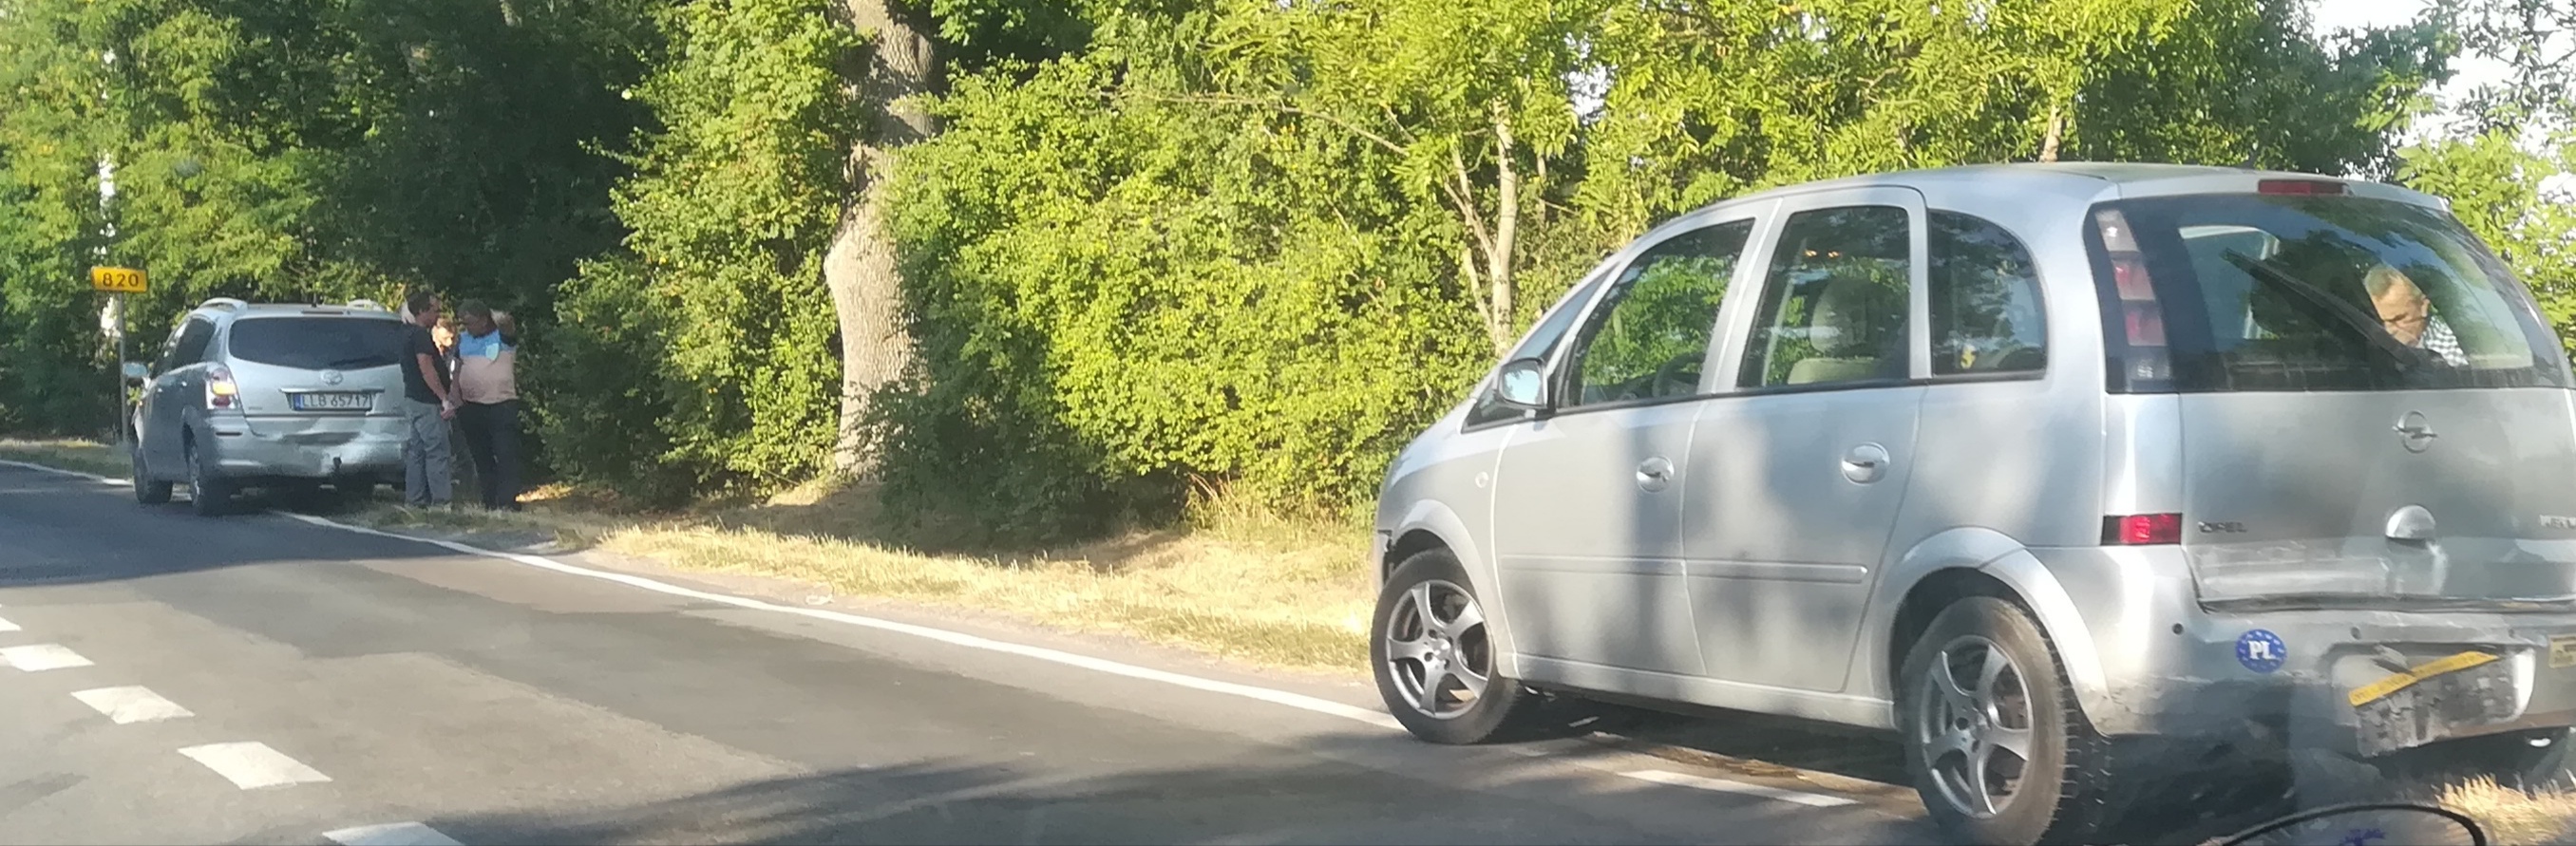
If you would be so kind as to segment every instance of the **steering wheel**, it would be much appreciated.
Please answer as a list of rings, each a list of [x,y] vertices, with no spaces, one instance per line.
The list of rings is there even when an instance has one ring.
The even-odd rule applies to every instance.
[[[1653,397],[1683,396],[1696,391],[1699,379],[1696,369],[1703,361],[1703,356],[1697,352],[1674,357],[1658,367],[1645,383]],[[1686,378],[1683,374],[1685,368],[1692,370]]]

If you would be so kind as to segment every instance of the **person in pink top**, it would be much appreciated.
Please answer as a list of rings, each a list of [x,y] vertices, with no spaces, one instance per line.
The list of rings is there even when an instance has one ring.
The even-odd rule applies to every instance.
[[[461,331],[455,343],[456,366],[455,385],[459,404],[457,416],[470,452],[485,509],[519,511],[519,474],[521,459],[520,402],[515,382],[516,328],[506,313],[495,312],[482,302],[468,301],[458,308]]]

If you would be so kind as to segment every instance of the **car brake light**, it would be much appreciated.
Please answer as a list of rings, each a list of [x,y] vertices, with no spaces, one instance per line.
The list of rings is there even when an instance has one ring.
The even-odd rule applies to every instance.
[[[2267,179],[2258,181],[2257,193],[2263,195],[2296,196],[2339,196],[2348,194],[2348,188],[2341,182],[2317,180]]]
[[[2154,280],[2129,224],[2118,209],[2104,209],[2094,216],[2095,229],[2109,262],[2124,338],[2129,348],[2127,362],[2132,380],[2159,381],[2170,377],[2170,361],[2163,315]]]
[[[206,375],[206,401],[208,409],[223,409],[235,407],[238,397],[238,388],[229,369],[221,365],[215,365],[208,368]]]
[[[2156,545],[2180,543],[2182,536],[2182,516],[2177,513],[2108,516],[2104,518],[2103,544],[2108,545]]]

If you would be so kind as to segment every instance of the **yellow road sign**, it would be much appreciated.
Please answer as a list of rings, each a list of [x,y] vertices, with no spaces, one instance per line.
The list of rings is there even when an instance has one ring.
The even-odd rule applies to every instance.
[[[134,294],[147,292],[148,288],[147,276],[143,271],[129,268],[99,266],[91,268],[91,276],[94,290],[102,292]]]

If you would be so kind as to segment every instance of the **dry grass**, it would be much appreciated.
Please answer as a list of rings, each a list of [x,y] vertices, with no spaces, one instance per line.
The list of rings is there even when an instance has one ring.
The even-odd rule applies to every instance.
[[[1136,533],[1060,550],[997,556],[924,554],[870,542],[862,527],[873,525],[874,492],[816,483],[748,507],[714,508],[680,514],[617,514],[570,497],[536,495],[522,514],[441,513],[381,508],[364,516],[380,523],[425,523],[465,529],[512,529],[550,532],[561,541],[656,560],[683,569],[777,577],[814,585],[836,595],[885,598],[990,612],[1070,630],[1124,634],[1269,665],[1351,671],[1365,666],[1364,622],[1373,602],[1362,531],[1225,517],[1188,530]]]
[[[884,598],[987,612],[1068,630],[1122,634],[1273,666],[1355,672],[1366,665],[1365,622],[1373,601],[1362,529],[1274,520],[1243,509],[1206,509],[1189,529],[1137,533],[1059,550],[992,556],[922,554],[872,542],[866,528],[876,524],[873,491],[817,482],[759,503],[667,514],[622,511],[613,499],[554,487],[532,493],[522,514],[425,511],[382,505],[341,517],[380,527],[524,532],[550,535],[562,544],[650,558],[676,568],[787,578],[839,595]],[[128,465],[114,448],[84,441],[0,441],[0,457],[120,477]]]
[[[2562,791],[2530,792],[2502,785],[2490,779],[2476,779],[2442,789],[2438,798],[2440,804],[2479,820],[2493,843],[2515,846],[2576,843],[2576,792]]]
[[[115,446],[86,440],[38,440],[0,439],[0,460],[11,460],[118,478],[129,476],[131,466],[128,457]]]

